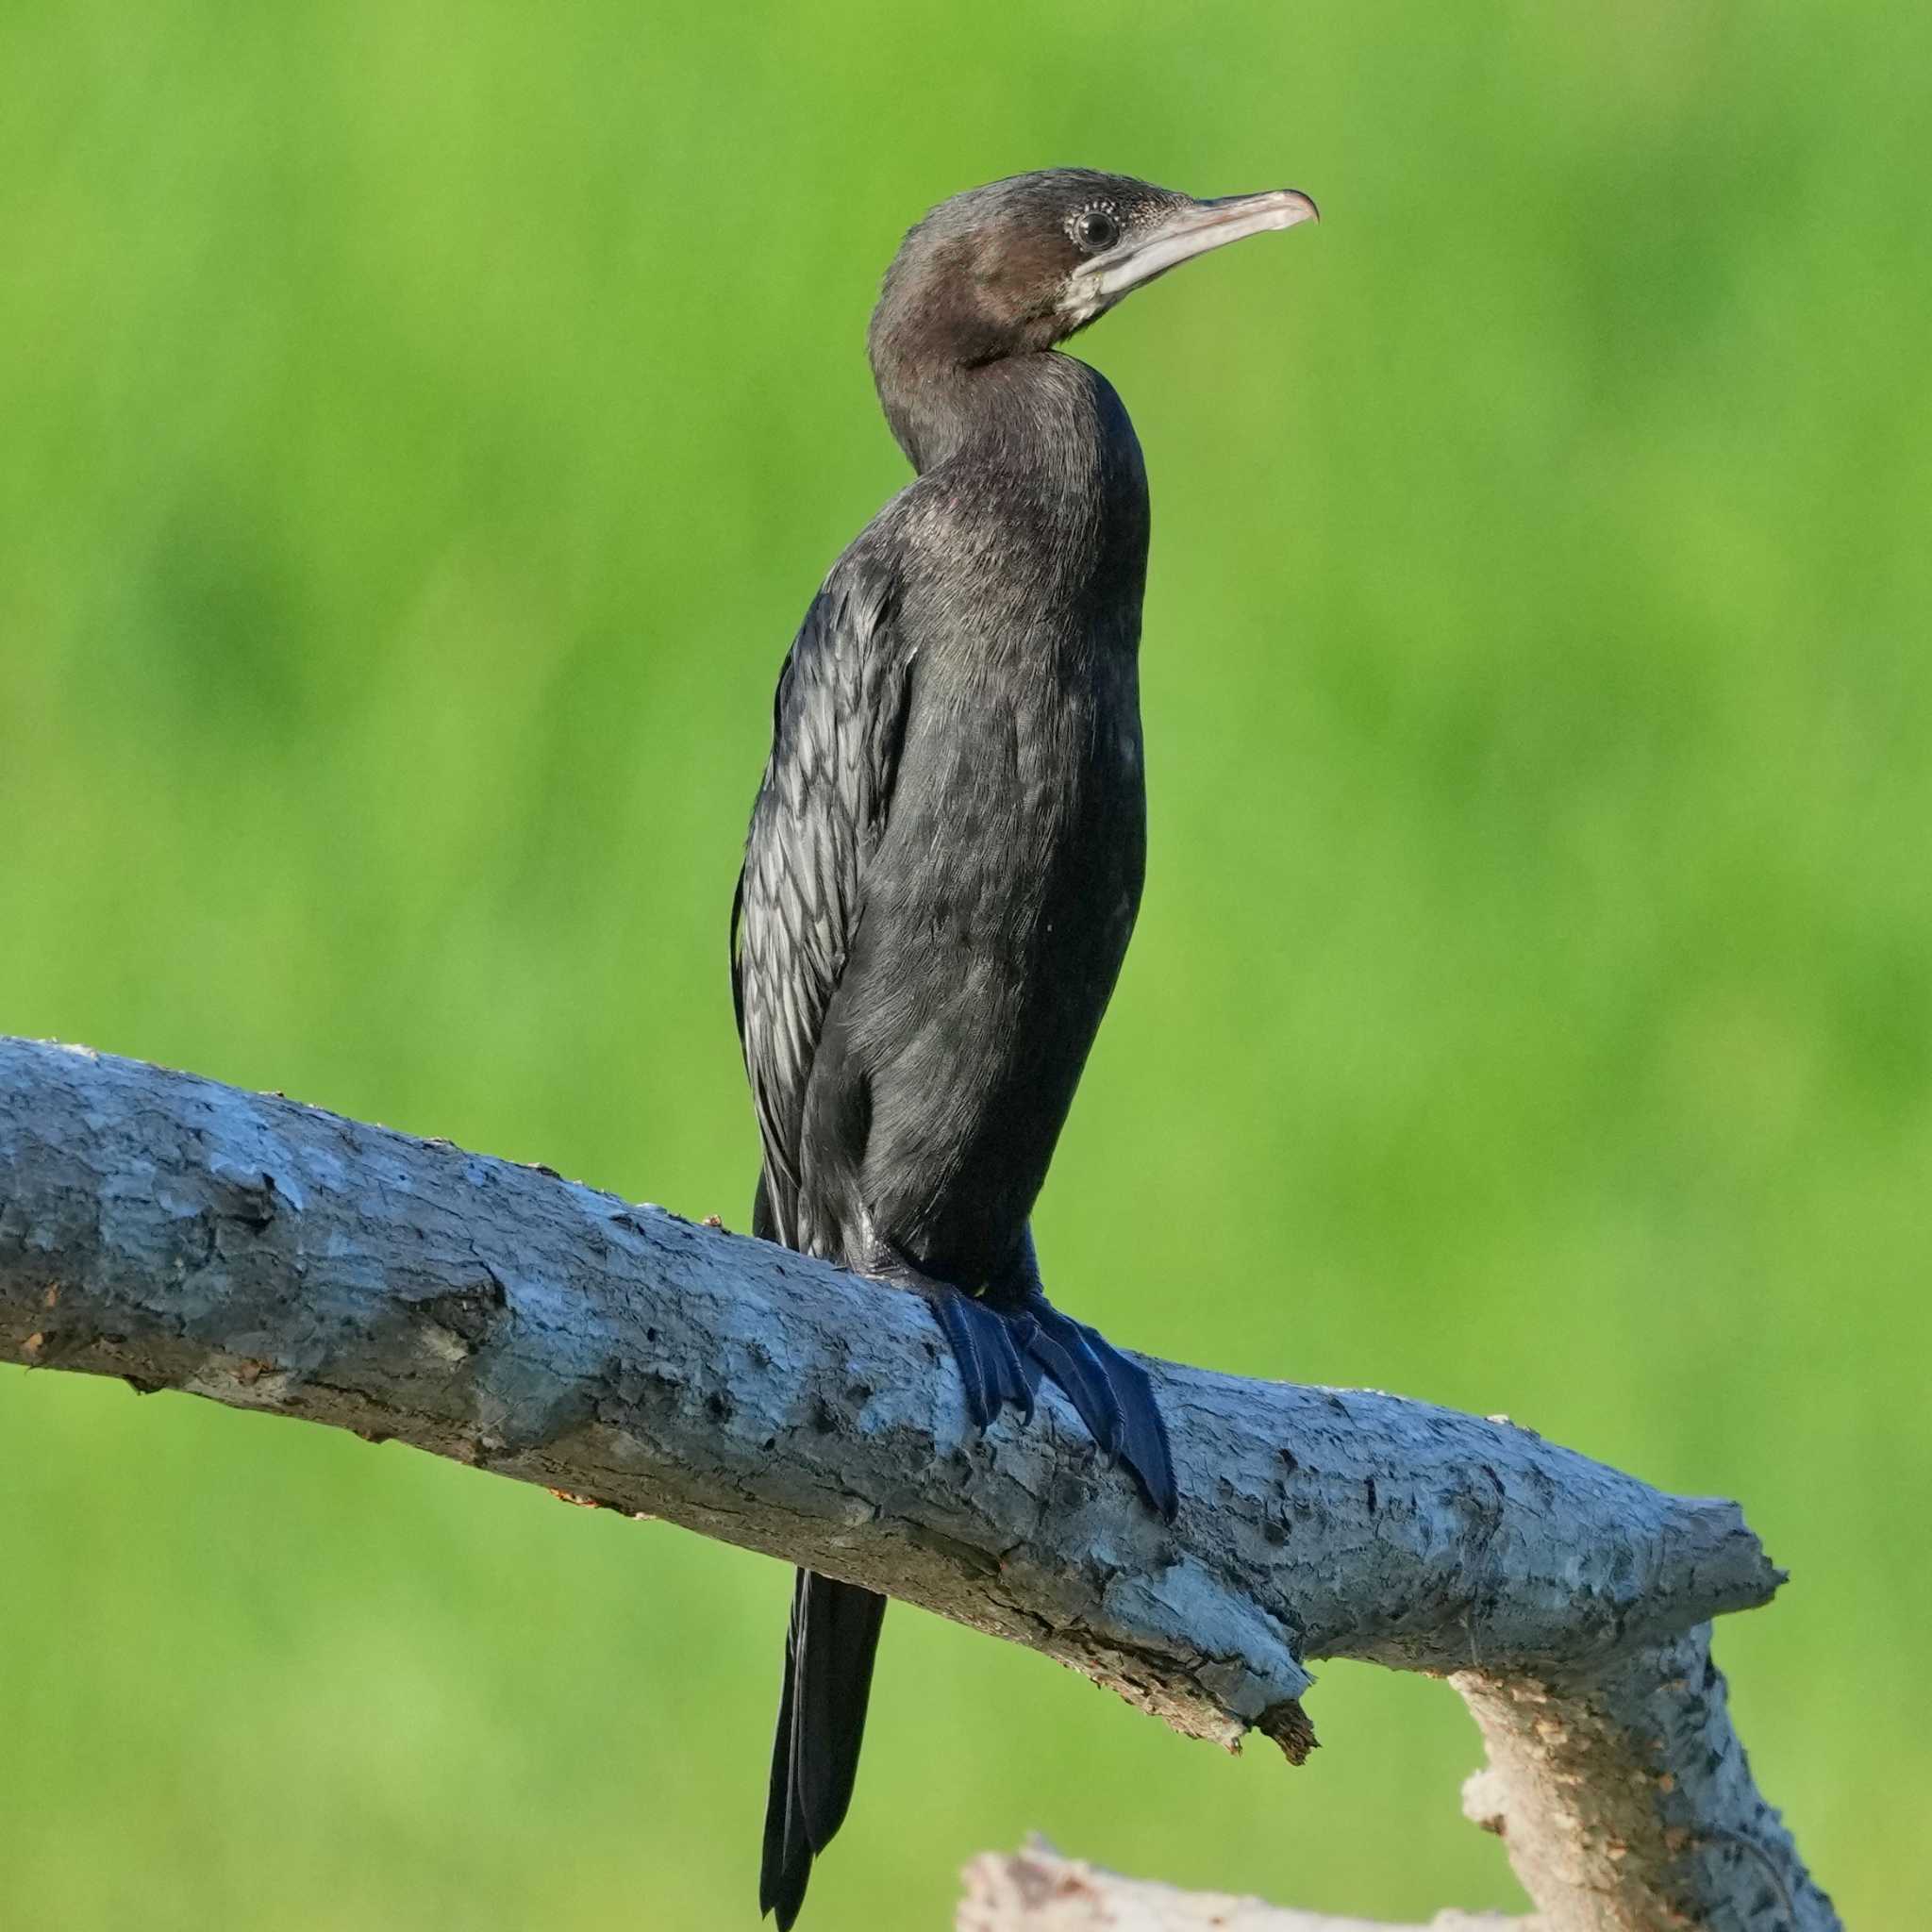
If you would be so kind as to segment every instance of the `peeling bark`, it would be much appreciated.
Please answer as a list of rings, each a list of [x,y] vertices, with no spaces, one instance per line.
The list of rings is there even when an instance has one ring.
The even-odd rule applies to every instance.
[[[948,1354],[919,1300],[782,1250],[517,1165],[144,1064],[43,1043],[0,1041],[0,1360],[110,1375],[394,1440],[618,1509],[656,1517],[881,1591],[1054,1657],[1183,1731],[1231,1747],[1257,1727],[1299,1762],[1314,1741],[1302,1707],[1309,1659],[1337,1656],[1456,1677],[1495,1757],[1484,1796],[1548,1925],[1825,1927],[1837,1923],[1755,1788],[1705,1662],[1707,1620],[1768,1601],[1780,1579],[1731,1502],[1670,1496],[1515,1426],[1378,1393],[1268,1384],[1150,1361],[1173,1436],[1184,1510],[1174,1526],[1155,1520],[1049,1388],[1034,1424],[971,1432]]]
[[[1491,1763],[1465,1785],[1466,1815],[1504,1836],[1518,1875],[1543,1908],[1542,1932],[1590,1932],[1599,1926],[1708,1927],[1710,1932],[1826,1931],[1839,1924],[1829,1900],[1811,1882],[1777,1813],[1757,1792],[1728,1712],[1725,1681],[1711,1658],[1707,1625],[1659,1645],[1641,1647],[1613,1665],[1572,1679],[1559,1673],[1541,1679],[1463,1672],[1453,1679],[1483,1733]]]

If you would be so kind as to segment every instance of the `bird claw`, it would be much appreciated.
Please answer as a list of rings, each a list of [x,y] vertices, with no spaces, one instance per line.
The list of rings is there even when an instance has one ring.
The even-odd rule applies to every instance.
[[[1033,1332],[1022,1346],[1067,1395],[1104,1454],[1125,1462],[1148,1504],[1166,1521],[1175,1520],[1179,1503],[1168,1434],[1145,1367],[1113,1347],[1098,1331],[1060,1312],[1037,1292],[1019,1313]]]
[[[1023,1424],[1032,1420],[1041,1371],[1022,1356],[1010,1324],[985,1303],[943,1285],[938,1293],[929,1296],[937,1320],[952,1347],[964,1385],[968,1412],[976,1429],[985,1430],[1008,1402],[1018,1410]]]
[[[1145,1368],[1111,1346],[1096,1330],[1060,1312],[1038,1293],[1009,1312],[942,1284],[921,1282],[941,1329],[952,1348],[962,1378],[968,1413],[975,1428],[986,1429],[1008,1403],[1030,1423],[1041,1377],[1049,1378],[1064,1392],[1105,1457],[1124,1461],[1149,1505],[1167,1522],[1177,1516],[1178,1499],[1168,1436]]]

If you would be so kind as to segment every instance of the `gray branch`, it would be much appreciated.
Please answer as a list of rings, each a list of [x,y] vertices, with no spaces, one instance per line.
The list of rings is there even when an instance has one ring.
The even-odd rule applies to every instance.
[[[1708,1619],[1768,1602],[1780,1578],[1731,1502],[1669,1496],[1517,1427],[1383,1394],[1263,1383],[1150,1362],[1173,1433],[1184,1513],[1172,1528],[1154,1519],[1050,1389],[1033,1426],[970,1430],[950,1360],[922,1302],[804,1257],[526,1168],[176,1073],[43,1042],[0,1041],[0,1360],[112,1375],[393,1440],[637,1515],[654,1516],[883,1591],[1054,1657],[1187,1733],[1234,1747],[1252,1727],[1299,1762],[1315,1741],[1303,1709],[1307,1660],[1338,1656],[1454,1677],[1485,1731],[1492,1764],[1472,1787],[1476,1815],[1501,1832],[1547,1932],[1702,1924],[1725,1932],[1818,1932],[1838,1923],[1750,1776],[1707,1653]]]

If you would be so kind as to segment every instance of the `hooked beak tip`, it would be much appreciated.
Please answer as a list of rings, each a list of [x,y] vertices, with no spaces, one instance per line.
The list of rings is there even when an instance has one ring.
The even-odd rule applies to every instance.
[[[1321,220],[1314,198],[1300,190],[1279,189],[1188,204],[1159,225],[1089,261],[1075,275],[1087,294],[1111,300],[1197,256],[1257,234],[1286,229],[1305,222]]]
[[[1289,227],[1307,221],[1320,222],[1321,214],[1314,198],[1304,191],[1291,188],[1222,198],[1201,204],[1202,208],[1212,211],[1209,220],[1215,224],[1240,223],[1243,234]]]

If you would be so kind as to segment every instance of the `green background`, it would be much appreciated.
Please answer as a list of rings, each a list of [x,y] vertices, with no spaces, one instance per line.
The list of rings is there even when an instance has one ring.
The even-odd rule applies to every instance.
[[[1048,162],[1117,167],[1206,193],[1295,182],[1327,219],[1190,267],[1082,340],[1134,410],[1157,498],[1143,663],[1154,830],[1144,918],[1038,1217],[1056,1296],[1126,1343],[1246,1374],[1380,1386],[1516,1418],[1668,1487],[1737,1495],[1794,1581],[1719,1641],[1756,1768],[1852,1923],[1902,1924],[1924,1892],[1928,1227],[1932,1173],[1932,564],[1924,6],[1634,0],[1603,10],[1403,0],[1316,8],[800,8],[370,0],[321,7],[13,3],[0,12],[0,1023],[273,1089],[741,1224],[756,1156],[725,991],[724,915],[780,655],[822,570],[904,474],[872,400],[861,339],[877,275],[907,222],[955,188]],[[1,1919],[19,1928],[747,1927],[788,1577],[778,1565],[392,1449],[77,1378],[0,1370]],[[1517,1898],[1500,1847],[1457,1815],[1476,1740],[1452,1692],[1423,1680],[1330,1666],[1311,1705],[1326,1745],[1305,1773],[1182,1741],[1041,1660],[902,1609],[890,1621],[858,1804],[815,1882],[808,1925],[944,1925],[961,1860],[1034,1829],[1122,1869],[1389,1917]]]

